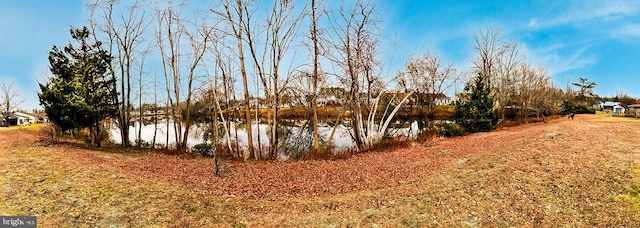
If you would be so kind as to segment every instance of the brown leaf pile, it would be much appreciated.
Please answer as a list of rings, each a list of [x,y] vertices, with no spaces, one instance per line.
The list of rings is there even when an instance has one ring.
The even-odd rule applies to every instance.
[[[154,152],[149,152],[137,159],[108,158],[90,151],[82,151],[78,156],[88,164],[114,167],[119,170],[148,178],[153,178],[190,188],[195,191],[217,195],[230,195],[254,198],[271,198],[301,196],[320,196],[352,192],[366,189],[371,190],[397,186],[417,178],[423,178],[444,164],[455,162],[464,162],[464,157],[481,150],[490,150],[523,136],[532,125],[528,125],[503,132],[481,133],[470,136],[448,139],[440,139],[423,145],[417,144],[407,148],[395,148],[358,154],[342,160],[282,161],[260,162],[222,162],[223,176],[218,178],[213,175],[212,159],[191,158]]]

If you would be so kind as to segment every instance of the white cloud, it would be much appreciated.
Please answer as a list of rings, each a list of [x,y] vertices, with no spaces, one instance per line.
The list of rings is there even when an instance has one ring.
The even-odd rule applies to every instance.
[[[552,46],[545,48],[537,48],[533,49],[523,44],[524,53],[531,62],[535,65],[542,66],[546,66],[551,74],[556,76],[572,70],[586,68],[598,63],[598,58],[594,55],[588,54],[588,50],[595,44],[591,43],[584,43],[572,44],[558,43]]]
[[[538,25],[538,18],[531,18],[529,23],[529,27],[536,28]]]
[[[611,38],[624,39],[635,38],[639,38],[640,36],[640,24],[626,24],[611,31],[610,36]]]
[[[617,20],[639,15],[640,13],[640,1],[581,1],[569,1],[567,5],[555,9],[567,9],[560,12],[550,12],[549,19],[545,20],[539,19],[536,24],[542,27],[551,27],[563,25],[577,24],[592,21],[602,21],[604,22]]]

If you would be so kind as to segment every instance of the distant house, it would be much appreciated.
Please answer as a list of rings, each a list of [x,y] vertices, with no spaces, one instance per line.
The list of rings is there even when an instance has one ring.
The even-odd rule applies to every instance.
[[[640,104],[633,104],[628,106],[629,110],[629,115],[638,118],[640,118]]]
[[[12,115],[16,118],[17,122],[17,125],[20,125],[33,124],[37,122],[38,118],[33,115],[21,112],[16,112]]]
[[[417,104],[425,104],[430,102],[433,101],[435,105],[447,105],[452,103],[452,102],[451,98],[442,93],[414,93],[415,100],[411,101]]]
[[[5,119],[4,115],[0,115],[1,122],[0,126],[4,126],[23,125],[36,123],[37,122],[39,118],[33,115],[21,112],[15,112],[11,114]]]
[[[452,103],[452,99],[444,94],[442,93],[438,93],[440,94],[435,94],[433,95],[435,99],[434,98],[436,105],[448,105]]]
[[[611,112],[615,115],[619,115],[624,114],[626,110],[625,109],[621,104],[622,103],[618,102],[607,101],[600,104],[600,106],[601,110],[607,112]]]
[[[17,125],[17,118],[15,115],[11,114],[5,117],[4,115],[0,114],[0,119],[1,121],[0,126],[12,126]]]
[[[315,99],[318,106],[331,106],[340,105],[341,103],[340,99],[339,99],[335,96],[330,96],[322,95]]]

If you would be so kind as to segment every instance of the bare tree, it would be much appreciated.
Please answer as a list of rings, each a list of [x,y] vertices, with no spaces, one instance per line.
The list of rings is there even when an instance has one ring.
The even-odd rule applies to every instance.
[[[173,121],[173,127],[175,135],[176,143],[182,142],[181,133],[182,133],[181,118],[176,117],[176,111],[179,107],[179,99],[180,89],[179,66],[180,56],[178,52],[180,46],[180,42],[182,34],[178,32],[179,28],[179,20],[172,6],[169,6],[165,9],[157,9],[157,19],[156,36],[158,48],[160,52],[163,69],[163,74],[165,79],[166,99],[166,110],[165,110],[167,118],[166,145],[167,148],[169,146],[168,142],[170,137],[169,132],[169,124]],[[174,87],[174,94],[177,94],[178,100],[171,92],[171,87]]]
[[[494,91],[496,101],[501,110],[501,120],[504,120],[507,108],[514,105],[514,97],[518,92],[515,86],[517,83],[518,67],[525,62],[519,51],[516,43],[507,43],[503,45],[504,51],[500,59],[496,72],[496,77]]]
[[[269,125],[269,139],[271,146],[267,157],[273,160],[276,156],[279,143],[278,129],[281,101],[282,96],[291,78],[292,68],[287,72],[283,72],[282,61],[287,54],[293,41],[296,36],[302,17],[302,13],[295,12],[297,1],[274,1],[270,12],[267,17],[261,20],[264,24],[258,24],[257,30],[254,23],[256,19],[251,11],[245,6],[244,34],[246,38],[244,39],[249,50],[256,76],[256,80],[260,79],[269,111],[268,121]],[[260,159],[260,152],[255,152],[254,158]],[[258,102],[256,109],[259,108],[260,102]],[[258,109],[255,114],[259,114]]]
[[[149,76],[146,68],[145,61],[147,57],[151,52],[151,47],[155,44],[151,42],[147,42],[146,48],[139,53],[139,59],[137,80],[138,86],[137,96],[138,106],[138,124],[133,126],[137,126],[137,134],[135,144],[142,149],[144,140],[142,138],[142,129],[145,124],[144,123],[145,111],[152,111],[157,109],[157,96],[156,91],[155,75],[153,75],[154,79],[153,85],[154,95],[154,105],[145,104],[147,96],[145,96],[148,92],[145,87],[148,83],[146,81]],[[151,143],[155,145],[155,140],[157,129],[157,119],[155,117],[154,130],[154,135]],[[157,112],[155,116],[157,117]]]
[[[218,64],[220,71],[216,70],[216,75],[214,79],[214,97],[215,105],[219,110],[221,106],[220,103],[220,99],[218,96],[219,91],[218,90],[218,84],[217,84],[219,76],[218,72],[222,73],[222,77],[223,89],[222,96],[224,97],[227,111],[229,110],[229,98],[227,93],[227,89],[225,84],[229,82],[226,81],[227,76],[224,75],[224,67],[221,63],[223,58],[217,57]],[[231,144],[230,129],[229,124],[222,113],[223,112],[219,112],[220,118],[222,122],[224,128],[227,145],[230,153],[232,153],[233,149]],[[216,117],[213,117],[214,121],[218,121]],[[237,139],[237,134],[236,137]]]
[[[230,34],[236,39],[238,60],[245,90],[249,75],[248,71],[252,69],[255,74],[256,86],[256,94],[259,90],[258,80],[260,82],[269,110],[268,114],[270,150],[267,154],[268,158],[275,158],[278,146],[278,123],[281,101],[285,89],[295,66],[291,66],[287,72],[282,63],[283,59],[288,56],[288,52],[296,36],[303,14],[296,11],[296,1],[274,1],[270,11],[265,14],[256,14],[257,4],[251,4],[247,1],[236,1],[235,6],[228,1],[220,1],[226,11],[222,12],[211,10],[229,24]],[[253,142],[249,107],[249,94],[246,90],[245,99],[245,118],[249,119],[247,123],[247,129],[249,133],[249,141]],[[262,155],[260,150],[256,151],[253,147],[253,143],[249,143],[250,158],[261,159]],[[255,108],[256,119],[259,118],[260,101]],[[246,61],[243,53],[247,49],[250,61]],[[262,144],[258,141],[259,146]]]
[[[546,68],[535,68],[528,64],[524,63],[525,64],[520,64],[517,81],[516,80],[517,92],[515,95],[519,109],[520,121],[523,123],[527,123],[530,116],[535,113],[537,117],[541,117],[546,122],[545,116],[550,114],[558,113],[562,100],[562,95],[559,90],[552,84]]]
[[[532,91],[530,87],[535,79],[536,75],[535,71],[531,65],[527,63],[522,63],[518,67],[517,77],[514,84],[516,87],[516,94],[514,94],[514,98],[516,101],[515,109],[517,106],[518,114],[519,118],[522,123],[525,123],[530,111],[530,106]]]
[[[220,0],[220,5],[223,10],[219,11],[212,9],[209,10],[218,18],[221,23],[217,30],[220,35],[217,41],[208,46],[215,60],[214,83],[221,82],[216,87],[217,94],[215,92],[217,106],[225,111],[219,113],[224,127],[227,144],[231,156],[247,158],[247,154],[252,155],[240,150],[238,139],[238,125],[240,116],[240,106],[245,106],[243,116],[247,117],[245,101],[238,103],[236,97],[236,86],[237,78],[235,74],[235,67],[241,68],[240,65],[245,65],[244,56],[240,62],[241,57],[238,54],[239,48],[243,48],[238,43],[236,32],[240,32],[241,37],[244,33],[244,24],[238,24],[238,20],[235,17],[243,16],[245,2],[239,2],[242,7],[241,12],[237,12],[232,3],[227,0],[224,1]],[[234,133],[234,136],[232,140],[232,128]],[[235,146],[232,145],[235,139]],[[248,144],[253,145],[253,143]]]
[[[14,80],[8,82],[3,80],[0,84],[0,102],[2,102],[0,105],[1,111],[2,117],[3,115],[5,125],[9,127],[9,118],[17,109],[24,101],[18,92],[16,88],[14,88]]]
[[[230,138],[227,129],[228,126],[225,118],[221,111],[219,96],[220,91],[218,86],[219,78],[217,69],[215,75],[211,75],[208,69],[205,67],[207,75],[205,87],[196,95],[200,95],[194,99],[197,100],[196,104],[200,103],[200,111],[206,112],[206,118],[210,118],[211,122],[209,124],[204,130],[205,140],[211,143],[212,147],[211,155],[213,156],[214,162],[214,175],[219,177],[219,160],[221,153],[219,145],[223,139],[220,134],[221,132],[225,135],[229,151],[232,150]],[[225,129],[220,129],[221,127],[220,121],[218,121],[218,114],[220,114],[220,118],[222,121],[222,127]],[[202,110],[203,104],[206,110]]]
[[[474,43],[472,44],[477,56],[471,60],[474,65],[474,73],[477,74],[484,75],[490,87],[495,87],[492,81],[496,79],[496,74],[498,70],[501,59],[506,49],[505,48],[497,30],[492,28],[484,30],[476,30],[472,35]]]
[[[224,45],[219,45],[215,41],[212,46],[216,61],[215,80],[219,78],[222,84],[222,91],[220,91],[222,99],[217,97],[218,93],[214,93],[217,107],[222,107],[220,100],[224,101],[225,112],[227,113],[227,120],[225,120],[225,116],[220,111],[220,116],[224,129],[229,151],[233,155],[233,150],[232,146],[230,121],[229,119],[232,113],[235,113],[235,107],[231,107],[231,99],[235,86],[235,78],[231,74],[231,58],[225,54]],[[235,129],[235,138],[237,141],[237,126]],[[237,142],[235,151],[239,153],[238,145]],[[215,89],[219,88],[216,84]]]
[[[191,102],[194,89],[194,81],[196,73],[207,50],[208,41],[211,39],[212,27],[206,26],[204,19],[199,21],[189,22],[182,20],[181,15],[182,5],[177,6],[178,12],[174,6],[170,5],[164,9],[158,10],[158,27],[156,33],[156,37],[161,55],[166,83],[168,100],[171,107],[171,115],[174,125],[174,129],[176,141],[176,148],[180,151],[186,150],[191,124]],[[184,40],[189,44],[183,44]],[[183,86],[187,86],[184,92]],[[184,116],[184,122],[181,120]]]
[[[546,116],[561,113],[561,105],[563,101],[562,97],[563,97],[562,91],[553,84],[551,79],[548,74],[548,70],[544,67],[540,67],[536,69],[536,78],[530,87],[533,91],[531,98],[531,108],[535,113],[537,117],[541,118],[546,124]]]
[[[508,108],[516,108],[518,105],[521,119],[528,111],[523,109],[523,103],[529,101],[529,92],[521,86],[527,84],[526,80],[533,78],[532,73],[531,66],[525,63],[524,57],[520,54],[517,43],[504,41],[500,38],[497,29],[491,28],[484,30],[478,30],[473,33],[474,45],[473,47],[477,55],[472,61],[474,65],[474,73],[477,75],[482,75],[487,81],[496,100],[496,104],[500,108],[502,120],[504,120]]]
[[[376,22],[373,18],[375,11],[375,7],[373,4],[359,0],[349,12],[343,8],[340,9],[337,16],[328,16],[332,22],[332,29],[335,33],[333,46],[335,51],[333,56],[328,56],[332,61],[344,70],[346,77],[340,79],[348,89],[349,109],[351,113],[353,130],[353,137],[358,149],[363,150],[365,149],[363,117],[362,114],[361,80],[367,80],[366,76],[372,76],[375,64],[373,57],[375,57],[373,49],[377,43],[375,34]],[[364,88],[369,88],[366,84]]]
[[[269,128],[275,125],[271,123],[273,120],[273,116],[271,111],[273,107],[270,78],[266,72],[270,65],[266,62],[268,58],[268,51],[270,36],[266,34],[269,30],[271,25],[270,23],[258,24],[258,26],[253,26],[256,19],[254,16],[256,9],[249,10],[249,6],[245,5],[244,10],[245,18],[242,31],[246,37],[244,40],[249,51],[250,56],[253,61],[253,67],[255,75],[256,98],[259,98],[260,85],[257,81],[261,82],[265,100],[269,109],[267,116]],[[253,155],[256,159],[261,159],[262,149],[262,144],[259,131],[258,129],[257,139],[258,149]],[[260,102],[256,102],[255,113],[256,122],[259,122],[260,116]],[[272,141],[273,143],[272,134],[268,134],[271,143]],[[265,22],[264,18],[258,18],[257,20]],[[258,35],[263,34],[263,36]]]
[[[91,13],[89,22],[96,35],[96,30],[106,36],[109,52],[116,57],[115,65],[111,65],[110,69],[113,76],[119,75],[120,89],[121,96],[119,103],[117,97],[113,98],[120,104],[118,120],[118,126],[121,132],[122,146],[129,146],[129,126],[131,119],[131,112],[132,108],[131,101],[131,80],[135,63],[140,65],[141,70],[145,61],[137,62],[138,58],[144,55],[146,49],[144,35],[150,22],[147,20],[144,8],[140,2],[136,1],[131,5],[123,7],[127,10],[115,12],[115,7],[118,6],[119,1],[115,0],[97,0],[88,6]]]
[[[485,76],[502,114],[502,120],[504,120],[508,108],[519,111],[517,114],[521,122],[526,123],[529,116],[534,113],[538,116],[542,116],[543,120],[546,115],[556,112],[559,106],[558,98],[563,95],[559,91],[550,81],[546,68],[535,68],[525,61],[524,57],[519,51],[517,43],[503,41],[495,29],[487,29],[473,32],[474,48],[477,54],[476,58],[472,59],[474,66],[474,73]]]
[[[270,66],[270,71],[272,94],[272,105],[274,112],[271,130],[271,144],[270,159],[276,159],[277,153],[279,136],[277,131],[278,127],[280,109],[282,96],[291,78],[292,72],[296,66],[290,66],[288,71],[283,68],[282,63],[283,59],[287,55],[294,38],[296,37],[303,14],[294,12],[296,1],[275,1],[272,7],[271,14],[268,22],[267,31],[268,39],[270,42],[268,46],[270,54],[269,60]]]
[[[193,28],[189,28],[186,24],[182,24],[182,28],[189,42],[191,48],[191,52],[189,56],[191,58],[190,64],[187,65],[188,69],[186,98],[185,105],[185,130],[182,143],[180,145],[184,147],[187,143],[189,135],[189,131],[191,126],[191,102],[194,89],[193,85],[196,71],[206,52],[208,43],[209,41],[215,39],[212,35],[213,29],[212,27],[208,27],[204,21],[203,21],[193,23]]]
[[[155,148],[156,144],[157,135],[158,129],[158,121],[159,117],[158,112],[159,109],[157,97],[158,96],[157,91],[157,75],[154,74],[153,81],[153,92],[154,96],[153,107],[153,114],[154,130],[153,137],[151,143],[151,148]]]
[[[318,25],[317,24],[318,20],[316,12],[317,10],[315,0],[311,0],[311,18],[312,22],[311,27],[311,38],[313,45],[313,63],[312,86],[312,108],[313,114],[312,118],[313,132],[313,142],[314,150],[316,154],[320,153],[320,146],[318,128],[318,105],[317,105],[319,74],[319,63],[318,58],[320,53],[319,52]]]
[[[423,111],[426,105],[428,117],[433,114],[437,101],[444,98],[446,90],[452,87],[458,78],[459,74],[458,75],[452,63],[446,65],[442,63],[441,58],[435,54],[427,51],[420,56],[409,60],[406,65],[406,72],[402,72],[396,79],[399,86],[407,92],[414,92],[414,96],[416,100],[416,104],[421,106],[419,114],[424,115]]]
[[[138,105],[139,111],[138,115],[139,118],[137,138],[136,142],[136,146],[142,148],[143,144],[142,133],[142,128],[144,124],[143,117],[144,117],[143,98],[143,89],[144,63],[146,55],[147,54],[149,49],[146,49],[148,50],[143,53],[145,53],[142,57],[141,64],[139,68],[138,83],[139,90],[138,91]]]
[[[244,103],[246,127],[248,134],[247,133],[248,145],[248,155],[251,157],[245,157],[245,159],[254,157],[254,152],[252,124],[250,105],[250,97],[248,83],[248,78],[246,64],[245,62],[243,37],[245,28],[245,11],[248,4],[246,1],[240,0],[236,0],[234,5],[228,0],[221,0],[221,4],[224,8],[224,12],[218,12],[212,9],[211,11],[216,14],[221,16],[229,25],[231,29],[232,35],[236,40],[237,48],[237,55],[241,72],[244,97]]]

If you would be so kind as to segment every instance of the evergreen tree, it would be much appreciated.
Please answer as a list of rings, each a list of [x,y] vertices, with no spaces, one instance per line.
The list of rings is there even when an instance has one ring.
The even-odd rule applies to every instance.
[[[472,81],[471,81],[466,85],[465,90],[467,97],[458,102],[454,116],[460,125],[464,127],[467,132],[487,132],[493,129],[497,123],[499,118],[498,113],[494,108],[494,98],[491,94],[491,90],[484,75],[480,74]]]
[[[72,28],[70,31],[72,38],[78,42],[79,46],[75,48],[71,43],[61,51],[55,44],[49,55],[50,70],[54,76],[45,84],[40,84],[41,91],[38,95],[40,102],[50,120],[64,130],[90,128],[90,137],[93,145],[100,146],[100,122],[106,118],[115,116],[118,112],[117,105],[114,99],[117,95],[114,78],[109,75],[108,67],[112,58],[107,51],[102,49],[99,41],[90,44],[90,31],[84,27],[80,29]]]

